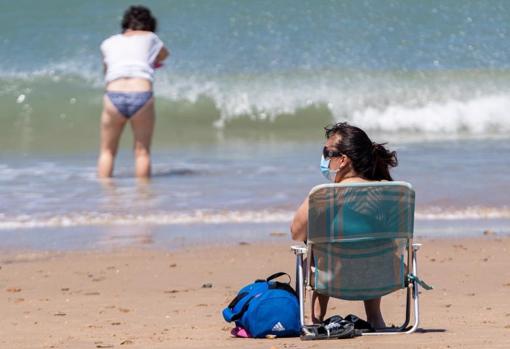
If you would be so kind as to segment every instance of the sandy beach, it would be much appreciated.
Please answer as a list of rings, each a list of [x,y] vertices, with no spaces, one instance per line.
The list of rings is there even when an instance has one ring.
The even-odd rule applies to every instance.
[[[423,291],[421,297],[422,319],[419,334],[382,337],[359,337],[347,340],[302,342],[299,338],[266,339],[262,340],[230,338],[231,325],[223,321],[220,312],[241,286],[277,271],[285,271],[293,275],[294,257],[289,250],[290,243],[264,244],[242,243],[228,246],[198,247],[169,252],[151,248],[104,251],[53,252],[5,251],[0,259],[0,348],[294,348],[323,348],[335,346],[358,348],[508,348],[510,341],[510,306],[508,300],[510,289],[510,238],[495,235],[476,238],[422,240],[424,246],[420,252],[419,267],[421,277],[436,288],[431,291]],[[387,323],[400,323],[404,295],[396,294],[383,299],[383,310]],[[365,317],[360,302],[335,301],[330,304],[329,315],[353,313]]]
[[[147,2],[153,18],[144,10],[128,11],[127,1],[86,2],[55,0],[51,1],[2,1],[0,21],[4,26],[0,46],[0,349],[49,348],[262,348],[510,348],[510,161],[503,159],[510,154],[510,0],[453,1],[254,1],[154,0]],[[300,204],[315,186],[329,182],[334,170],[336,180],[392,180],[410,182],[415,192],[413,236],[424,245],[419,253],[419,277],[434,287],[432,291],[421,290],[421,330],[411,335],[304,342],[298,338],[240,339],[231,337],[232,324],[224,322],[221,312],[243,286],[283,270],[294,277],[295,265],[288,228]],[[403,323],[406,295],[401,291],[383,298],[382,309],[387,325]],[[363,303],[333,300],[326,316],[355,314],[365,319]],[[98,172],[109,177],[112,156],[115,164],[112,179],[98,180]],[[151,181],[140,180],[135,175],[147,175],[150,155]],[[369,139],[350,129],[344,123],[361,128]],[[162,63],[163,46],[172,54]]]

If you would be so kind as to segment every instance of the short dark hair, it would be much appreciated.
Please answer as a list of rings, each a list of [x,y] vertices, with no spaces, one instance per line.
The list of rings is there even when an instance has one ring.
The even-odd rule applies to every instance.
[[[121,23],[122,33],[129,29],[134,30],[140,30],[147,31],[156,32],[157,28],[157,22],[156,18],[152,16],[151,11],[147,7],[143,6],[130,6],[124,13],[123,18]]]
[[[385,147],[385,143],[378,143],[372,142],[366,133],[360,128],[350,125],[346,121],[325,127],[326,135],[328,139],[334,135],[339,135],[340,139],[335,144],[336,151],[340,152],[350,158],[354,170],[365,178],[371,180],[387,180],[391,182],[392,178],[389,172],[389,167],[396,167],[398,164],[397,156],[395,151],[390,151]]]

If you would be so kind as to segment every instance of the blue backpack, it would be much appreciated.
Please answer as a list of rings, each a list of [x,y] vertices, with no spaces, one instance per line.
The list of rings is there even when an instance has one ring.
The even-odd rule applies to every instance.
[[[223,317],[228,322],[235,321],[236,325],[245,329],[252,337],[261,338],[270,335],[274,335],[278,337],[284,337],[299,336],[301,331],[299,304],[298,299],[294,290],[290,285],[290,276],[284,272],[280,272],[270,276],[265,280],[257,280],[253,283],[243,287],[232,301],[223,311]],[[272,280],[286,274],[289,278],[289,283],[276,282]]]

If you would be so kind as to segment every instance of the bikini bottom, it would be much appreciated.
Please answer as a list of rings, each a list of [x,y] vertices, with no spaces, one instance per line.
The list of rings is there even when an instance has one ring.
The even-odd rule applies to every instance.
[[[129,118],[136,114],[153,96],[153,91],[135,92],[117,92],[107,91],[106,95],[117,109],[124,117]]]

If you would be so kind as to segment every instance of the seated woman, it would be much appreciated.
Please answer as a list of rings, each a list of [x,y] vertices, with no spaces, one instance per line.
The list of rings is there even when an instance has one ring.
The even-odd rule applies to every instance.
[[[388,168],[398,166],[396,152],[387,150],[384,145],[372,142],[365,132],[359,128],[344,122],[326,128],[326,140],[323,150],[320,167],[323,175],[333,183],[345,183],[379,181],[391,181],[392,178]],[[291,227],[292,238],[297,241],[306,241],[308,226],[308,196],[298,209],[293,220]],[[386,328],[380,309],[381,297],[364,301],[367,320],[373,328]],[[329,297],[314,292],[312,299],[312,321],[316,323],[323,322]]]

